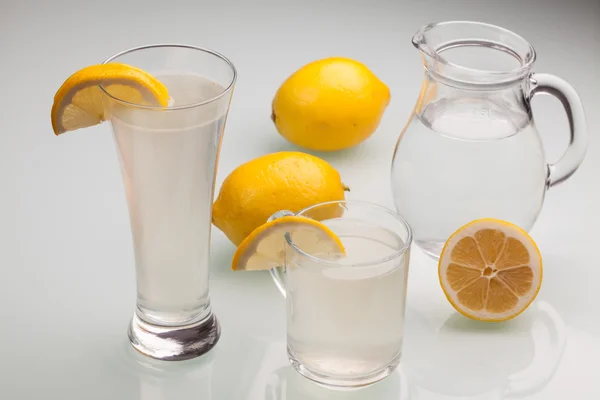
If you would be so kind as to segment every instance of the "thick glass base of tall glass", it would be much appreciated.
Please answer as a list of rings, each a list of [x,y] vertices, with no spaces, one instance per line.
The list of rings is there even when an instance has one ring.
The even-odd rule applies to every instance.
[[[223,132],[236,76],[232,63],[217,53],[196,47],[179,45],[155,45],[128,50],[110,58],[106,62],[120,62],[140,68],[152,74],[168,88],[171,103],[166,107],[155,106],[152,99],[144,99],[141,104],[131,104],[111,95],[111,87],[102,87],[106,94],[105,109],[112,125],[119,155],[131,222],[135,259],[137,291],[137,304],[129,329],[129,336],[132,346],[143,354],[162,360],[183,360],[203,355],[216,345],[220,334],[219,325],[211,310],[208,279],[211,221],[215,178]]]
[[[161,360],[173,361],[189,359],[205,354],[215,346],[220,336],[220,326],[215,316],[211,313],[201,321],[184,326],[170,327],[165,327],[147,323],[138,317],[137,313],[135,313],[129,326],[128,335],[131,343],[135,349],[142,353]]]

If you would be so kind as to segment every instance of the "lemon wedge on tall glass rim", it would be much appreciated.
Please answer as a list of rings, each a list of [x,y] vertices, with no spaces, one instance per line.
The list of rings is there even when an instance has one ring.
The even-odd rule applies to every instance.
[[[319,257],[325,255],[345,255],[345,249],[339,237],[327,226],[310,218],[299,216],[285,216],[266,223],[258,227],[248,236],[244,239],[235,252],[232,262],[232,269],[248,271],[267,270],[284,265],[285,234],[289,234],[294,245],[305,253]]]
[[[103,98],[104,94],[100,86],[113,96],[128,103],[153,106],[167,106],[169,101],[169,95],[166,87],[158,80],[147,72],[132,66],[120,63],[109,63],[105,64],[93,65],[83,68],[72,75],[65,81],[55,94],[51,115],[53,129],[56,136],[65,132],[99,124],[105,120],[105,112]]]

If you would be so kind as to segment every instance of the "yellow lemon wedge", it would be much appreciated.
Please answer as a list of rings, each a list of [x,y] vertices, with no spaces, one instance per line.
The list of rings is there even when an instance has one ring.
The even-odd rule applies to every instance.
[[[447,241],[440,256],[438,273],[441,286],[447,298],[456,310],[467,317],[477,320],[495,322],[512,319],[524,311],[536,297],[541,286],[543,271],[541,254],[534,240],[523,230],[517,226],[505,221],[494,219],[478,219],[458,229]]]
[[[339,237],[325,225],[315,220],[306,217],[296,216],[285,216],[264,224],[255,229],[249,236],[244,239],[235,252],[232,262],[232,270],[250,271],[267,270],[284,264],[284,256],[285,236],[288,232],[294,245],[306,253],[317,256],[330,255],[345,255],[345,250]]]
[[[154,77],[141,69],[120,63],[107,63],[109,64],[92,65],[79,70],[68,78],[55,94],[51,115],[51,119],[54,132],[57,135],[70,131],[98,124],[105,120],[105,111],[102,97],[106,96],[102,91],[101,86],[114,97],[133,104],[167,106],[169,101],[169,95],[166,87]]]

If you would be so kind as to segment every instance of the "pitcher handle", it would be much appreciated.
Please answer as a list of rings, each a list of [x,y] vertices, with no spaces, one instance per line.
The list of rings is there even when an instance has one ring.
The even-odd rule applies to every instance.
[[[269,272],[276,286],[285,299],[286,297],[286,291],[283,276],[285,273],[285,266],[278,266],[280,267],[271,268]],[[296,214],[287,210],[283,210],[277,212],[270,216],[267,222],[270,222],[278,218],[289,216],[293,216]]]
[[[530,99],[535,95],[539,93],[545,93],[553,96],[560,100],[567,114],[570,130],[570,139],[569,144],[565,152],[556,163],[548,165],[547,187],[551,187],[564,181],[570,177],[577,169],[583,161],[587,148],[588,135],[586,119],[584,109],[579,96],[576,91],[569,83],[558,77],[550,74],[540,73],[533,73],[530,78],[532,87],[530,93]]]

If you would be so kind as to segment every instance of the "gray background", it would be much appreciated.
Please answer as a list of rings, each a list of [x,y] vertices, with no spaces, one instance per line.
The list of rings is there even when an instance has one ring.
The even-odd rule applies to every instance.
[[[8,399],[56,398],[75,399],[329,399],[385,399],[500,398],[513,396],[515,384],[528,387],[517,396],[531,399],[600,398],[600,317],[600,270],[598,266],[600,137],[600,2],[596,0],[412,1],[124,1],[1,2],[0,7],[0,124],[0,397]],[[392,89],[392,100],[377,133],[355,149],[322,156],[335,166],[352,190],[348,198],[372,200],[391,207],[389,171],[394,144],[412,109],[421,84],[422,69],[418,55],[409,42],[413,33],[424,23],[455,19],[484,21],[509,28],[531,41],[540,56],[533,70],[557,74],[576,86],[587,110],[590,136],[587,160],[572,178],[548,193],[542,214],[532,232],[545,257],[544,283],[536,304],[517,320],[494,328],[459,319],[440,292],[434,264],[415,249],[411,263],[405,355],[398,373],[376,386],[354,393],[329,392],[297,378],[286,365],[282,300],[266,274],[235,274],[228,269],[234,248],[217,229],[213,231],[211,277],[213,305],[223,325],[223,340],[208,358],[166,367],[136,356],[127,348],[125,330],[133,308],[135,291],[132,248],[124,193],[109,126],[105,124],[59,137],[53,136],[49,115],[54,93],[69,74],[129,47],[158,42],[180,42],[212,48],[228,56],[240,72],[226,130],[217,183],[239,164],[265,153],[295,148],[277,134],[269,118],[272,97],[283,80],[304,63],[336,54],[363,61]],[[534,101],[534,114],[551,162],[559,156],[568,142],[566,117],[557,101],[545,96]],[[526,368],[545,357],[554,357],[544,373]]]

